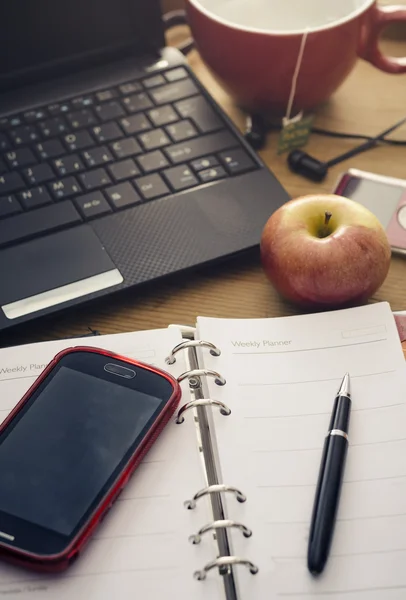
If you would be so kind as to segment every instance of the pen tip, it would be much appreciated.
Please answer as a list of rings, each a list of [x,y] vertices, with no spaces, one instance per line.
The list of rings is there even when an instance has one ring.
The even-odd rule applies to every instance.
[[[350,397],[350,376],[348,372],[344,375],[344,376],[339,389],[338,394],[339,395]]]

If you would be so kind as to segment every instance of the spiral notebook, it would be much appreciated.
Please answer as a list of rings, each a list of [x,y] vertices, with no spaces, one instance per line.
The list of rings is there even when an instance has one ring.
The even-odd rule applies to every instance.
[[[91,344],[125,354],[167,369],[182,382],[183,400],[175,419],[170,422],[77,562],[64,575],[39,575],[0,563],[0,597],[47,600],[159,600],[252,600],[293,599],[398,600],[406,598],[406,368],[393,315],[385,302],[359,308],[287,318],[244,320],[198,318],[196,328],[176,326],[161,330],[105,336],[24,346],[0,351],[0,418],[5,416],[56,352],[73,344]],[[348,457],[335,534],[327,567],[321,576],[315,579],[306,570],[307,537],[323,442],[337,388],[346,370],[351,374],[353,404]]]

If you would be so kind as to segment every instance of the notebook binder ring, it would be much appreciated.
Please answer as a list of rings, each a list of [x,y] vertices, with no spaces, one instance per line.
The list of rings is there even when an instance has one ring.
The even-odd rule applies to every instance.
[[[235,556],[222,556],[205,565],[203,569],[199,571],[195,571],[194,575],[195,579],[201,581],[206,579],[207,573],[214,568],[219,568],[222,575],[229,573],[229,568],[233,565],[241,564],[247,566],[253,575],[257,574],[259,570],[255,564],[248,560]],[[226,570],[223,570],[225,566]]]
[[[200,406],[212,405],[213,406],[218,406],[222,415],[227,416],[231,414],[231,410],[228,406],[218,400],[214,400],[206,398],[205,399],[201,399],[188,402],[179,409],[176,419],[176,424],[181,424],[185,421],[183,413],[192,408]]]
[[[199,544],[201,540],[202,535],[208,532],[219,529],[237,528],[241,531],[244,537],[248,538],[252,536],[252,531],[243,524],[229,519],[222,520],[217,520],[207,524],[200,529],[197,534],[194,534],[189,537],[189,541],[193,544]]]
[[[242,503],[246,501],[246,497],[241,491],[234,487],[223,484],[215,484],[207,487],[197,492],[192,499],[184,502],[184,506],[189,510],[195,509],[196,505],[196,501],[207,494],[211,494],[225,492],[230,492],[234,493],[238,502]]]
[[[189,379],[189,384],[190,382],[191,387],[198,387],[190,379],[198,378],[204,376],[209,377],[213,377],[216,384],[221,386],[226,384],[225,378],[219,373],[215,371],[207,369],[192,369],[185,372],[178,377],[178,381],[179,383],[185,380],[185,379]]]
[[[221,352],[213,343],[202,340],[189,340],[180,343],[174,347],[169,355],[165,360],[168,365],[175,364],[176,360],[175,354],[183,350],[194,347],[204,347],[209,348],[211,356],[220,356]]]

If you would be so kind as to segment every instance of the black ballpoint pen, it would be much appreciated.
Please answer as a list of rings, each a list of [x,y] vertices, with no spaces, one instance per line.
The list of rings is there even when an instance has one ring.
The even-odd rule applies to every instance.
[[[350,378],[348,372],[344,377],[335,400],[329,428],[324,445],[311,522],[307,561],[309,571],[313,574],[318,574],[322,572],[327,560],[333,534],[348,446],[348,431],[351,407],[350,390]]]

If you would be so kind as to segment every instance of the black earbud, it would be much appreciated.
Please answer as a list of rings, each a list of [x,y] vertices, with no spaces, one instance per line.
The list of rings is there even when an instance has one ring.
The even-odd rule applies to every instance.
[[[288,156],[288,165],[292,171],[314,181],[319,182],[323,180],[327,174],[329,164],[319,160],[300,150],[297,149],[290,152]]]
[[[258,150],[262,149],[266,145],[267,127],[265,121],[260,115],[254,114],[247,117],[246,122],[245,138],[250,145],[253,149]]]

